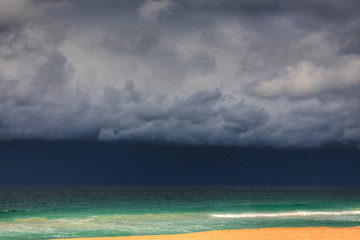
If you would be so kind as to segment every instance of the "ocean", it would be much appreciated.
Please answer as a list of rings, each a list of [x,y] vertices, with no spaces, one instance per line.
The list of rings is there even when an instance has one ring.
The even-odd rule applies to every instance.
[[[145,235],[187,233],[211,230],[259,228],[270,227],[316,227],[320,226],[337,227],[360,226],[360,188],[311,188],[289,187],[257,187],[163,186],[67,186],[29,187],[0,187],[0,240],[42,240],[56,238]]]

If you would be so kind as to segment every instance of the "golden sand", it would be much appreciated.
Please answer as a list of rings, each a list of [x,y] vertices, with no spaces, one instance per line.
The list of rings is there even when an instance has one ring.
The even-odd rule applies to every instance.
[[[360,227],[340,228],[314,227],[309,227],[305,228],[274,228],[252,229],[230,230],[221,230],[202,232],[184,234],[164,235],[142,236],[116,237],[83,238],[72,238],[75,240],[321,240],[360,240]],[[57,239],[61,240],[65,239]]]

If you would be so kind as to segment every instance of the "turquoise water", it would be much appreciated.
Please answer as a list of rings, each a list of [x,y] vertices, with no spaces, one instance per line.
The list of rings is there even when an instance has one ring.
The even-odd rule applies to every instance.
[[[306,188],[266,187],[141,187],[58,187],[0,187],[0,240],[39,240],[55,238],[113,236],[119,236],[185,233],[210,230],[270,227],[295,227],[316,226],[347,227],[360,225],[360,188]]]

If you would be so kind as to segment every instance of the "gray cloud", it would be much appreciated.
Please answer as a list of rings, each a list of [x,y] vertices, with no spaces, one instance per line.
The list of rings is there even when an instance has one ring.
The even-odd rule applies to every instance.
[[[358,1],[247,1],[187,1],[153,0],[121,1],[110,0],[48,1],[37,0],[29,1],[2,1],[0,15],[0,140],[32,138],[53,139],[96,138],[101,141],[124,140],[148,140],[198,144],[237,145],[315,146],[332,142],[360,142],[360,61],[359,46],[360,6]]]
[[[223,104],[229,96],[224,96],[219,90],[209,91],[199,91],[189,96],[185,97],[172,99],[162,96],[145,96],[140,92],[134,89],[133,83],[128,81],[124,87],[128,91],[109,89],[106,90],[106,96],[110,96],[115,103],[123,102],[122,107],[116,106],[117,111],[110,111],[117,116],[113,118],[119,121],[112,121],[112,127],[101,129],[99,138],[101,140],[135,139],[158,140],[166,140],[171,142],[194,143],[229,144],[233,141],[236,143],[240,142],[244,144],[250,142],[252,137],[242,137],[243,134],[255,134],[254,130],[258,127],[266,123],[268,116],[264,109],[241,102],[235,102],[231,104]]]

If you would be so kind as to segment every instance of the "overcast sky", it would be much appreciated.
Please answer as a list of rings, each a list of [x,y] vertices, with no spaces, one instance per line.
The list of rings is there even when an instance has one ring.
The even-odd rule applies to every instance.
[[[135,0],[131,1],[107,0],[0,0],[0,140],[23,139],[93,139],[101,141],[117,140],[162,141],[189,144],[227,145],[314,146],[335,142],[350,143],[360,146],[360,0],[315,0],[292,1],[260,0],[187,0],[183,1],[165,0]]]

